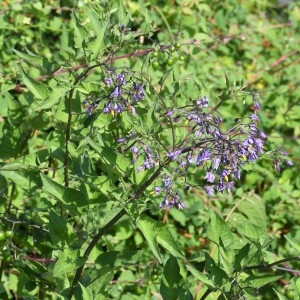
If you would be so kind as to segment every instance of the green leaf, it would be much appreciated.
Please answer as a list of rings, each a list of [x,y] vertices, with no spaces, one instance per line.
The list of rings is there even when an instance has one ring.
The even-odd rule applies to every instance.
[[[87,35],[87,32],[85,28],[81,25],[79,20],[76,15],[74,11],[73,11],[71,16],[72,20],[72,24],[74,29],[74,38],[75,48],[81,48],[84,46],[84,42]]]
[[[220,237],[225,247],[228,247],[232,246],[234,241],[232,233],[229,226],[220,216],[215,213],[212,212],[210,215],[210,220],[207,231],[207,237],[216,244],[219,244],[220,239]]]
[[[166,225],[160,224],[159,225],[160,229],[157,236],[157,242],[163,247],[171,254],[176,257],[184,258],[184,256],[181,251],[181,250],[176,241],[172,235],[169,229]]]
[[[221,286],[227,282],[228,280],[228,276],[224,270],[218,266],[212,258],[205,252],[205,269],[209,275],[209,279],[210,277],[214,283],[215,286]]]
[[[228,89],[230,89],[230,82],[225,72],[224,76],[225,74],[225,81],[227,90]]]
[[[264,274],[262,275],[251,275],[244,280],[241,284],[241,286],[247,287],[250,286],[254,288],[259,288],[271,282],[277,281],[278,280],[284,276],[282,275],[278,275]]]
[[[73,250],[66,247],[64,247],[63,251],[58,252],[60,253],[60,254],[54,266],[53,272],[53,276],[58,278],[61,277],[66,274],[70,273],[74,274],[76,267],[78,267],[77,257],[78,255],[78,251]]]
[[[57,214],[52,210],[50,211],[49,220],[49,231],[53,244],[61,248],[62,248],[67,244],[71,246],[76,240],[76,235],[75,235],[73,227],[63,218]]]
[[[244,200],[240,202],[238,206],[238,210],[246,216],[247,216],[248,220],[253,224],[263,228],[266,228],[267,216],[266,217],[265,205],[264,201],[258,196],[253,194],[253,195],[246,196]]]
[[[59,216],[52,210],[50,211],[49,220],[49,228],[50,236],[54,244],[60,244],[60,246],[62,246],[66,243],[68,236],[68,232],[67,223],[63,218]]]
[[[107,28],[109,24],[108,22],[102,22],[97,14],[89,7],[88,6],[87,11],[87,12],[92,23],[95,35],[94,39],[89,42],[88,45],[89,48],[93,54],[91,58],[93,60],[98,57],[101,51],[105,48],[104,39],[105,33],[107,32]]]
[[[75,57],[75,56],[76,53],[73,48],[74,48],[74,45],[71,44],[71,40],[73,42],[70,38],[70,33],[67,29],[65,25],[66,24],[63,24],[62,29],[61,39],[60,50],[61,55],[62,55],[67,59],[70,57],[68,56]]]
[[[82,292],[82,299],[88,300],[92,299],[90,300],[94,299],[94,298],[83,285],[79,282],[80,287]]]
[[[26,54],[15,49],[12,50],[20,57],[27,61],[27,62],[43,72],[47,72],[47,69],[44,67],[45,63],[45,59],[36,55],[32,55]]]
[[[41,110],[45,110],[51,108],[63,98],[64,98],[67,93],[67,92],[71,89],[67,87],[63,87],[59,86],[61,87],[56,87],[51,93],[49,97],[43,101],[43,102],[36,110],[40,111]]]
[[[193,267],[189,265],[186,265],[187,270],[192,273],[193,276],[198,280],[206,285],[210,288],[214,290],[216,290],[216,287],[213,281],[209,278],[207,277],[211,277],[207,274],[204,274],[200,272],[196,269]]]
[[[284,236],[286,240],[287,240],[294,250],[294,251],[298,251],[296,252],[300,253],[300,241],[294,238],[292,238],[287,235]]]
[[[81,192],[77,190],[71,188],[67,188],[60,184],[54,181],[47,176],[41,173],[41,177],[43,185],[43,190],[47,193],[63,203],[67,209],[69,209],[70,213],[74,214],[74,215],[78,214],[77,206],[78,207],[86,206],[88,203],[85,195]]]
[[[14,89],[16,86],[16,84],[15,83],[11,83],[7,82],[9,83],[1,83],[1,94],[4,94],[9,91]],[[4,101],[4,98],[2,98],[2,101]],[[1,107],[1,111],[3,108],[4,107]],[[3,115],[2,112],[1,115]]]
[[[240,271],[244,266],[246,263],[247,265],[247,261],[250,250],[250,243],[247,243],[245,246],[238,250],[238,252],[235,256],[235,258],[233,266],[236,271]]]
[[[91,57],[92,60],[96,59],[100,54],[103,49],[105,48],[104,37],[108,26],[108,22],[105,22],[98,28],[98,32],[96,32],[96,37],[88,43],[88,46],[92,53],[93,53]]]
[[[101,19],[97,13],[93,10],[93,8],[88,6],[86,9],[88,15],[91,22],[92,27],[93,25],[93,29],[96,33],[97,31],[97,30],[101,29],[102,23]]]
[[[162,263],[162,259],[159,250],[157,242],[157,237],[159,230],[157,227],[157,222],[148,216],[142,215],[139,219],[137,223],[137,227],[140,229],[148,243],[148,246],[160,263]]]
[[[274,289],[273,289],[275,292],[279,300],[288,300],[287,296],[286,298],[283,294],[281,294]]]
[[[116,152],[111,148],[107,147],[101,147],[101,146],[90,139],[87,138],[86,140],[91,147],[99,153],[99,157],[101,162],[101,168],[113,177],[118,177],[124,176],[124,175],[128,169],[128,168],[131,164],[131,160]]]
[[[245,223],[239,225],[237,229],[239,233],[251,239],[258,239],[260,240],[265,238],[266,240],[267,236],[267,233],[265,229],[253,224],[249,222],[245,222]]]
[[[99,255],[95,262],[101,266],[108,266],[111,268],[118,268],[122,266],[127,265],[135,264],[138,262],[140,254],[139,251],[138,251],[125,250],[121,252],[119,251],[111,251],[103,253]]]
[[[23,80],[24,83],[27,87],[34,95],[37,99],[42,100],[46,99],[49,96],[50,92],[47,86],[47,85],[44,84],[35,80],[25,73],[21,66],[20,68]]]
[[[180,273],[180,269],[176,258],[172,256],[170,256],[165,265],[161,282],[160,290],[161,296],[162,294],[163,299],[174,300],[178,299],[178,295],[179,289],[182,285],[183,278],[182,277]]]
[[[12,164],[7,164],[0,168],[0,174],[4,176],[4,177],[13,181],[16,185],[22,189],[32,191],[32,190],[40,187],[42,182],[41,182],[40,178],[39,171],[36,166],[17,164],[19,163],[10,163]]]

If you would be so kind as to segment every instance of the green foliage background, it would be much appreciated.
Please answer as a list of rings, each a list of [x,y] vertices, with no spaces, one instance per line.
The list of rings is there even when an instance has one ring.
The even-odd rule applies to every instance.
[[[240,299],[300,299],[299,259],[292,259],[281,264],[274,262],[299,256],[300,247],[300,178],[299,174],[300,96],[299,84],[300,64],[300,7],[296,0],[283,5],[274,1],[195,1],[191,0],[165,1],[89,1],[19,1],[7,0],[0,3],[1,84],[0,107],[0,215],[1,276],[0,299],[68,299],[69,291],[77,268],[86,264],[73,296],[77,299]],[[244,172],[235,193],[219,195],[210,199],[201,191],[194,189],[186,193],[182,182],[177,182],[188,208],[181,211],[176,210],[164,211],[158,210],[160,200],[149,192],[140,202],[128,205],[126,201],[135,185],[141,184],[153,173],[136,174],[131,165],[131,157],[118,151],[115,133],[120,134],[131,126],[140,127],[128,114],[122,117],[120,129],[110,116],[98,115],[95,120],[88,119],[81,105],[85,95],[98,88],[104,74],[97,69],[84,81],[77,80],[86,63],[107,55],[107,49],[118,51],[119,56],[154,47],[158,44],[169,47],[176,39],[182,44],[179,54],[174,54],[174,74],[166,78],[161,96],[166,97],[173,92],[179,82],[183,102],[197,95],[198,89],[190,78],[196,78],[205,94],[216,104],[218,97],[229,95],[232,101],[227,101],[221,111],[226,123],[245,113],[246,107],[238,97],[231,97],[240,86],[246,86],[246,90],[259,90],[262,108],[260,114],[262,130],[268,135],[267,147],[270,152],[278,147],[287,152],[294,165],[275,172],[269,155]],[[157,58],[158,64],[153,68],[152,63],[156,60],[151,53],[146,52],[137,58],[127,57],[114,63],[120,66],[127,65],[137,71],[144,69],[148,72],[149,87],[158,90],[160,79],[172,69],[166,64],[168,57],[164,54]],[[70,105],[68,98],[73,88],[73,120],[69,148],[70,176],[66,185],[64,170],[66,134]],[[101,227],[106,226],[125,206],[127,215],[107,230],[87,259],[82,256]],[[142,131],[167,140],[160,132],[160,123],[155,120],[145,104],[139,108],[146,124]],[[119,48],[116,27],[127,23],[133,33]],[[101,43],[109,30],[115,33]],[[193,182],[199,181],[199,174],[194,174]],[[110,14],[110,24],[105,21]]]

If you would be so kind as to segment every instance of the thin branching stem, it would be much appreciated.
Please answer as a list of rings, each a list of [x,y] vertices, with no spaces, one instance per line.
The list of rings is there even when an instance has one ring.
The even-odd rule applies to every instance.
[[[87,260],[90,254],[99,241],[107,232],[110,228],[114,225],[126,214],[126,210],[123,208],[106,224],[102,227],[99,230],[86,249],[84,253],[83,257]],[[159,167],[145,183],[138,187],[131,200],[131,201],[138,200],[149,185],[151,185],[154,180],[158,177],[163,169],[163,167],[167,165],[171,161],[167,160],[164,164],[165,165],[160,165]],[[84,264],[77,268],[76,270],[74,278],[68,294],[69,298],[71,298],[72,297],[74,293],[78,283],[81,277],[85,264]]]

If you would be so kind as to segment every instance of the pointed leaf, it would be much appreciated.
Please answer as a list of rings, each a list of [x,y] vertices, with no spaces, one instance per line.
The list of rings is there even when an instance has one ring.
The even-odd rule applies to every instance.
[[[287,296],[286,298],[283,294],[281,294],[274,289],[273,289],[275,292],[279,300],[288,300]]]
[[[44,101],[43,102],[36,110],[40,111],[41,110],[45,110],[51,108],[63,98],[67,93],[70,89],[71,88],[65,87],[56,87],[51,93],[49,97]]]
[[[163,299],[174,300],[178,299],[178,295],[179,289],[182,284],[183,279],[180,273],[180,269],[177,261],[175,257],[171,256],[168,260],[165,265],[161,282],[160,290],[161,296],[162,294]]]
[[[85,287],[79,282],[80,287],[82,292],[82,299],[89,300],[91,300],[95,298],[90,294],[86,288],[87,287]]]
[[[242,213],[247,216],[248,220],[253,224],[263,228],[267,227],[266,226],[266,220],[267,220],[264,201],[258,196],[254,195],[249,195],[249,196],[245,198],[245,200],[240,202],[238,206],[238,210]]]
[[[62,275],[64,275],[68,273],[72,273],[73,274],[75,269],[78,267],[77,256],[78,258],[78,253],[76,250],[72,250],[66,247],[64,247],[63,251],[59,251],[60,254],[57,261],[56,262],[53,269],[53,276],[56,277],[62,277]]]
[[[15,49],[12,50],[17,54],[17,55],[25,60],[30,64],[36,68],[40,70],[44,73],[46,72],[47,74],[48,70],[45,67],[47,61],[45,58],[41,57],[38,56],[32,53],[33,54],[27,54],[19,51]],[[28,50],[27,52],[29,52]]]
[[[249,222],[245,222],[245,223],[239,225],[237,229],[239,233],[251,239],[260,239],[260,240],[264,238],[267,239],[267,233],[265,229],[255,225]]]
[[[236,271],[240,271],[245,264],[247,264],[247,260],[250,249],[250,243],[248,243],[243,247],[241,248],[235,256],[235,258],[233,266],[235,270]]]
[[[86,196],[81,192],[77,190],[71,188],[67,188],[60,184],[54,181],[50,178],[47,176],[41,173],[41,177],[43,185],[43,190],[55,198],[63,203],[70,211],[70,213],[74,214],[78,214],[78,212],[77,207],[81,207],[86,205],[88,204],[86,198]]]
[[[217,265],[213,259],[205,251],[205,269],[209,274],[213,281],[215,286],[220,286],[224,284],[228,281],[228,277],[225,271]]]
[[[148,246],[160,263],[162,263],[162,258],[161,258],[156,238],[157,238],[158,233],[157,222],[148,216],[142,215],[139,219],[137,223],[137,227],[140,229],[148,243]]]
[[[234,241],[232,233],[228,224],[218,215],[214,213],[211,213],[210,218],[210,220],[207,231],[207,235],[210,240],[217,244],[219,244],[219,239],[221,238],[223,243],[225,247],[229,247],[234,244],[233,243]]]
[[[210,275],[204,274],[200,272],[196,269],[193,267],[189,265],[186,265],[186,267],[193,275],[193,276],[201,282],[208,286],[210,288],[214,290],[216,289],[214,282],[211,280],[212,279],[207,277]]]
[[[50,236],[54,244],[60,244],[60,246],[63,246],[66,242],[68,237],[68,233],[67,222],[63,218],[58,215],[52,210],[50,211],[49,220],[49,228]]]
[[[286,235],[284,236],[286,240],[287,240],[294,250],[298,252],[299,254],[300,252],[300,241],[294,238],[289,237],[289,236]]]
[[[20,67],[23,80],[24,83],[27,87],[34,95],[37,99],[39,99],[43,100],[47,98],[49,96],[50,92],[47,86],[44,84],[35,80],[25,73],[23,69],[21,68]]]
[[[92,53],[93,53],[91,58],[92,60],[97,58],[101,52],[105,47],[104,41],[104,37],[108,26],[108,22],[106,22],[102,24],[101,25],[96,32],[96,38],[93,40],[89,42],[88,46]]]
[[[265,274],[261,275],[251,275],[244,280],[242,284],[242,286],[250,286],[254,288],[259,288],[271,282],[277,281],[278,280],[284,276],[282,275],[278,275]]]
[[[74,12],[72,12],[72,23],[74,30],[74,38],[75,48],[82,48],[83,46],[83,42],[84,42],[87,35],[87,32],[85,28],[81,25],[79,20]]]
[[[164,225],[160,224],[159,226],[161,227],[158,233],[157,238],[157,242],[163,247],[171,254],[176,257],[184,258],[184,256],[181,251],[181,250],[176,241],[172,235],[168,227]]]

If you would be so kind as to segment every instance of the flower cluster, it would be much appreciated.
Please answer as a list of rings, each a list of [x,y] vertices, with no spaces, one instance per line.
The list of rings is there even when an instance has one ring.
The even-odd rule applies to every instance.
[[[162,209],[169,209],[173,207],[177,208],[178,209],[184,209],[187,205],[183,202],[178,194],[178,192],[174,192],[172,191],[172,187],[173,183],[170,177],[166,174],[164,174],[162,179],[163,183],[163,186],[161,187],[156,186],[154,189],[154,194],[158,194],[163,191],[166,195],[163,201],[161,202],[160,207]]]
[[[203,189],[209,196],[213,196],[217,192],[222,193],[226,191],[230,192],[234,189],[235,181],[240,179],[242,170],[245,164],[252,163],[264,152],[264,142],[267,137],[265,133],[258,128],[259,119],[257,112],[260,108],[257,94],[251,94],[253,103],[252,108],[252,112],[247,116],[234,119],[234,125],[228,130],[224,130],[223,121],[218,111],[218,106],[210,108],[209,101],[207,97],[196,99],[193,104],[180,111],[180,114],[176,114],[176,108],[169,109],[163,116],[177,123],[189,124],[187,130],[187,137],[181,141],[180,146],[167,153],[165,157],[158,157],[158,155],[154,155],[150,147],[146,145],[146,141],[136,141],[131,148],[134,164],[143,151],[144,163],[137,168],[138,172],[152,168],[156,166],[160,158],[164,163],[165,167],[172,167],[174,163],[178,166],[168,175],[164,174],[162,187],[154,187],[154,193],[158,194],[162,192],[166,195],[160,205],[161,209],[169,209],[173,207],[180,209],[187,207],[179,196],[177,191],[173,192],[174,184],[178,178],[183,176],[187,185],[187,180],[188,170],[192,169],[201,169],[203,172]],[[281,160],[285,160],[286,164],[291,165],[290,161],[276,157],[274,164],[276,170],[280,170],[279,164]],[[280,156],[285,156],[282,152]]]
[[[106,114],[110,113],[115,114],[121,113],[126,110],[130,111],[134,116],[136,112],[134,105],[145,97],[144,90],[144,83],[140,82],[135,79],[133,72],[127,70],[123,68],[120,72],[117,72],[117,69],[111,69],[107,70],[107,74],[104,79],[104,83],[105,87],[100,95],[94,93],[89,95],[85,99],[82,104],[88,114],[91,115],[97,108],[101,103],[103,113]]]
[[[227,131],[222,132],[218,125],[222,123],[222,119],[216,110],[212,109],[205,112],[209,108],[207,96],[201,99],[197,99],[193,108],[185,114],[185,119],[191,124],[194,134],[194,138],[187,141],[184,146],[174,152],[168,153],[168,157],[172,160],[176,161],[187,168],[192,166],[197,167],[202,167],[206,170],[204,178],[206,183],[203,188],[208,195],[213,196],[216,191],[223,193],[225,190],[230,191],[234,189],[234,180],[240,179],[242,166],[246,163],[253,162],[258,159],[258,156],[263,153],[264,140],[267,136],[256,127],[259,120],[256,111],[260,107],[256,95],[253,99],[253,103],[256,110],[250,115],[244,118],[235,119],[236,124]],[[186,153],[185,159],[183,162],[182,155]]]
[[[153,153],[150,147],[144,144],[142,144],[139,148],[135,146],[132,146],[130,150],[131,150],[133,157],[132,163],[135,164],[142,151],[144,152],[144,163],[137,168],[137,172],[141,172],[142,170],[146,170],[150,169],[155,166],[155,165],[157,162],[157,158]]]

